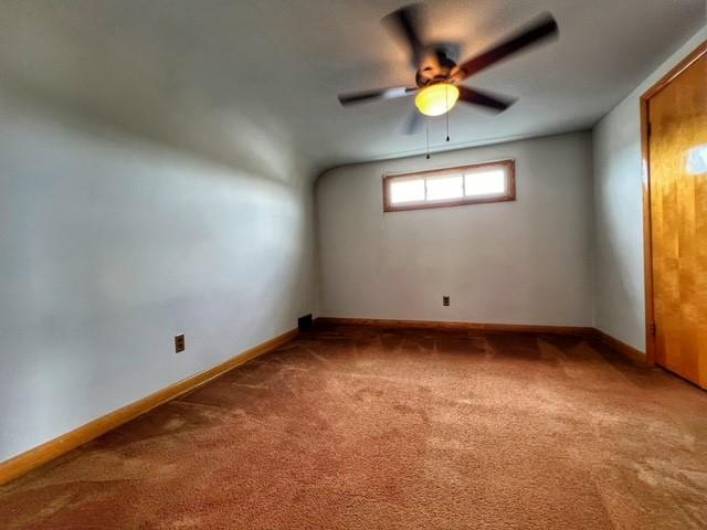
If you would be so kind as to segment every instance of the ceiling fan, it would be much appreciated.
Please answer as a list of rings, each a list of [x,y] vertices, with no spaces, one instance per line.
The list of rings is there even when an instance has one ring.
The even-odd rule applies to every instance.
[[[409,50],[411,63],[415,71],[415,86],[401,86],[338,95],[339,102],[344,106],[373,101],[415,95],[415,104],[420,113],[429,116],[440,116],[451,110],[458,101],[480,106],[494,112],[502,112],[516,101],[512,98],[472,88],[460,84],[467,78],[533,45],[558,35],[558,26],[551,14],[545,13],[503,41],[478,55],[458,64],[454,61],[455,46],[447,44],[426,44],[422,36],[422,25],[423,13],[421,4],[413,4],[401,8],[384,17],[382,21]],[[407,127],[407,132],[412,134],[419,125],[419,113],[414,113]]]

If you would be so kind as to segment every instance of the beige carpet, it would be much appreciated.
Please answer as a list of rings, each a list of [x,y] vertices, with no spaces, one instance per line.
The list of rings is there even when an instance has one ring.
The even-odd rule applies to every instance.
[[[318,330],[232,372],[187,397],[173,401],[20,480],[0,489],[0,527],[7,529],[260,528],[422,528],[426,529],[495,528],[577,529],[582,528],[707,528],[707,394],[662,370],[638,368],[581,339],[527,335],[477,335],[456,332],[396,331],[340,327]]]

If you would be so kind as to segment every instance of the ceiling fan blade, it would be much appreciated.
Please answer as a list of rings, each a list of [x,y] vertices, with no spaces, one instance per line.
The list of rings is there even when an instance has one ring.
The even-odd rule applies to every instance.
[[[515,35],[501,43],[475,57],[457,66],[452,73],[454,79],[459,82],[480,71],[526,48],[558,34],[558,24],[550,13],[546,13],[519,31]]]
[[[403,130],[404,134],[409,135],[413,135],[419,132],[422,128],[424,118],[417,110],[413,110],[408,117],[405,122]]]
[[[458,100],[471,104],[482,106],[494,112],[502,112],[512,105],[516,100],[508,97],[481,91],[463,86],[459,86],[460,95]]]
[[[378,100],[392,99],[411,95],[417,91],[417,87],[392,87],[390,88],[378,89],[353,93],[344,94],[340,94],[338,98],[341,104],[345,106],[353,104],[369,102],[369,101]]]
[[[424,16],[424,9],[422,4],[412,4],[403,7],[391,13],[383,18],[382,21],[389,29],[395,38],[402,41],[409,50],[411,59],[412,66],[417,69],[425,54],[425,46],[421,37],[422,31],[422,23]]]

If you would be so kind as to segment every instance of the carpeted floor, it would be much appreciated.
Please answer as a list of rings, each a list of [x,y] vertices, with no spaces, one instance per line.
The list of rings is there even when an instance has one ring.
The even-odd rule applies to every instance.
[[[317,330],[226,375],[190,395],[167,404],[45,467],[0,489],[0,527],[41,529],[224,528],[397,528],[678,529],[707,527],[707,394],[660,370],[635,367],[605,349],[576,338],[527,335],[476,335],[463,332],[399,331],[335,327]]]

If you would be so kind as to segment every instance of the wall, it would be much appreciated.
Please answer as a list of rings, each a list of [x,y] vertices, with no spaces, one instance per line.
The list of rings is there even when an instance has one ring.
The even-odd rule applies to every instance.
[[[597,328],[645,352],[645,306],[643,240],[642,174],[639,100],[641,95],[683,58],[707,38],[707,25],[692,38],[659,67],[599,122],[593,130],[594,159],[595,237],[594,247],[595,261],[595,278],[594,321]]]
[[[313,215],[311,187],[293,165],[290,175],[263,175],[226,165],[218,165],[184,152],[90,123],[77,116],[0,93],[0,405],[0,462],[150,393],[225,361],[240,352],[295,327],[297,316],[313,310]],[[173,335],[186,333],[187,352],[174,354]]]
[[[321,312],[322,316],[556,325],[591,325],[591,139],[589,133],[573,133],[432,155],[431,161],[418,157],[348,166],[325,173],[316,183],[319,245],[321,260]],[[382,208],[382,174],[467,164],[514,157],[517,167],[517,201],[383,214]],[[441,296],[451,295],[451,307],[442,307]]]

